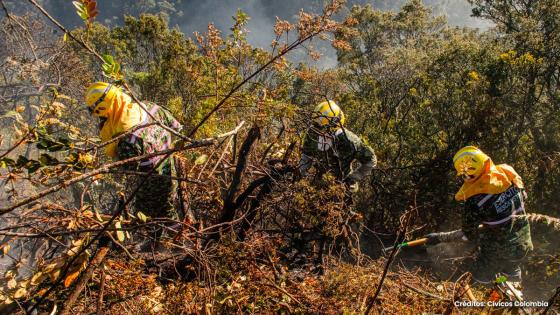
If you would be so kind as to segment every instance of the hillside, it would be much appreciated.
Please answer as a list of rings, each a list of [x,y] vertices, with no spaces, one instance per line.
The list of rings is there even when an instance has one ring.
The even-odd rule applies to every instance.
[[[312,0],[291,20],[278,19],[267,24],[268,46],[257,46],[247,37],[251,16],[241,10],[232,13],[231,28],[225,31],[208,20],[207,31],[184,34],[176,26],[182,1],[138,2],[151,12],[106,20],[115,12],[93,0],[66,2],[28,0],[25,5],[1,0],[0,75],[0,313],[43,314],[225,314],[234,313],[363,314],[445,314],[558,313],[560,309],[560,169],[560,4],[555,1],[471,1],[473,19],[493,28],[454,27],[439,13],[460,4],[430,7],[417,0],[407,1],[397,10],[381,0],[368,4],[334,0],[321,8]],[[508,307],[513,298],[505,293],[513,282],[501,270],[486,287],[478,284],[473,269],[487,245],[499,241],[488,259],[520,266],[525,308]],[[457,191],[471,178],[458,176],[457,152],[473,145],[468,154],[486,157],[477,168],[495,171],[484,187],[505,187],[491,193],[480,189],[462,201]],[[512,191],[510,216],[476,221],[470,231],[467,223],[474,204],[499,203]],[[533,249],[511,258],[522,237],[503,236],[526,232]],[[424,239],[429,233],[453,231],[457,237],[436,244]],[[333,67],[317,67],[324,56],[325,44],[337,53]],[[496,302],[495,306],[461,306],[465,302]],[[419,246],[398,245],[420,239]]]

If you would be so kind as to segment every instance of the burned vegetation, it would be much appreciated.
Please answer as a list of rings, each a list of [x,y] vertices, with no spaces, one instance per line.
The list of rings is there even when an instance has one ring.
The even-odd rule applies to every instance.
[[[560,5],[554,1],[472,1],[474,16],[492,21],[494,27],[486,31],[452,27],[417,0],[410,1],[397,12],[381,11],[368,6],[345,7],[343,1],[330,1],[318,14],[302,10],[293,22],[277,19],[270,48],[251,47],[246,38],[249,16],[238,10],[226,34],[210,23],[206,32],[189,37],[169,25],[165,15],[126,16],[120,26],[108,26],[95,20],[103,6],[95,0],[74,1],[67,9],[81,18],[83,26],[69,30],[36,1],[1,1],[0,43],[0,216],[0,313],[92,314],[267,313],[385,313],[389,314],[511,312],[557,312],[559,307],[560,171],[560,92],[559,88],[560,42]],[[498,306],[460,307],[458,301],[511,301],[506,279],[498,277],[494,286],[476,286],[468,267],[479,244],[454,243],[413,247],[430,232],[461,229],[461,205],[452,199],[459,186],[453,172],[453,153],[472,143],[492,153],[492,158],[513,165],[525,182],[527,212],[513,219],[530,221],[534,250],[522,260],[524,300],[544,302],[538,307],[506,308]],[[314,127],[314,107],[336,100],[336,122],[355,132],[352,145],[372,148],[371,173],[354,181],[314,166],[306,173],[300,172],[305,134]],[[111,118],[101,115],[99,104],[112,92],[122,96],[124,108],[138,106],[139,123],[104,138],[103,129]],[[320,47],[327,42],[337,51],[338,65],[329,69],[318,69],[309,65],[321,58]],[[136,152],[138,141],[123,149],[123,141],[133,136],[167,140],[158,150]],[[293,62],[288,58],[292,53],[305,54],[308,62]],[[95,82],[106,84],[95,93],[89,87]],[[90,105],[90,91],[100,100]],[[176,123],[166,125],[160,113]]]

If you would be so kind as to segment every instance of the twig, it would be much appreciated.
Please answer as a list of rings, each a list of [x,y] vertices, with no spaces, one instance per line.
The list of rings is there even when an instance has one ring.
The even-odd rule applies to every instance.
[[[138,130],[152,126],[158,124],[155,122],[150,122],[152,123],[143,124],[135,126],[123,133],[115,137],[110,140],[103,142],[88,148],[76,148],[76,150],[78,150],[86,152],[94,150],[112,143],[117,141],[128,136],[132,133]]]
[[[454,285],[453,293],[453,297],[449,304],[449,305],[444,313],[445,314],[451,314],[455,306],[455,301],[460,298],[466,293],[470,296],[472,295],[472,292],[468,284],[473,276],[471,274],[467,272],[460,276],[457,280]],[[460,290],[456,290],[458,286]]]
[[[220,157],[213,168],[212,169],[208,176],[209,177],[211,177],[223,159],[226,153],[228,152],[234,137],[230,137],[227,143],[222,152]],[[199,175],[199,178],[202,173],[202,170]]]
[[[379,282],[374,295],[368,304],[368,306],[365,312],[365,315],[368,315],[373,307],[383,286],[383,283],[387,275],[389,268],[395,257],[398,250],[398,244],[402,243],[406,236],[408,225],[412,217],[413,209],[406,212],[401,218],[401,227],[398,235],[395,241],[394,245],[394,249],[391,253],[385,265],[382,276]]]
[[[172,153],[193,148],[211,145],[218,139],[229,136],[238,132],[245,122],[242,122],[232,131],[217,136],[196,141],[190,144],[186,145],[183,143],[176,148],[166,150],[154,153],[135,157],[120,161],[107,164],[98,169],[73,178],[62,183],[42,191],[34,195],[15,202],[15,203],[5,208],[0,208],[0,215],[10,212],[19,207],[41,198],[58,191],[63,188],[99,174],[108,173],[110,169],[122,166],[126,164],[139,161],[157,156],[168,155]],[[164,158],[159,161],[165,160]]]
[[[152,174],[151,177],[155,177],[166,178],[182,182],[187,182],[195,184],[203,185],[205,184],[201,181],[184,177],[180,177],[167,175],[159,174]],[[134,171],[120,170],[114,170],[109,173],[118,174],[122,174],[140,176],[148,176],[147,172]]]
[[[250,151],[253,144],[257,139],[260,135],[260,131],[258,127],[253,127],[250,131],[242,145],[240,149],[239,156],[239,160],[237,164],[236,169],[234,173],[233,178],[225,198],[224,199],[224,203],[222,215],[220,222],[225,222],[230,221],[234,218],[237,207],[234,201],[234,197],[238,190],[241,182],[241,177],[246,165],[247,159]]]
[[[555,293],[549,300],[548,305],[541,314],[542,315],[544,315],[548,313],[552,308],[556,300],[560,294],[560,286],[556,288],[556,292]]]
[[[305,305],[301,302],[290,293],[276,284],[273,280],[269,279],[254,262],[252,262],[255,267],[256,267],[255,270],[257,270],[263,277],[265,279],[270,283],[269,285],[277,289],[288,296],[289,297],[301,306]]]
[[[100,287],[97,300],[97,310],[96,315],[102,315],[103,313],[103,303],[105,287],[105,273],[104,266],[102,263],[100,266],[101,279],[100,280]]]
[[[258,74],[282,57],[305,42],[320,34],[327,30],[326,28],[322,28],[317,31],[313,32],[302,38],[299,38],[293,42],[285,48],[272,58],[266,63],[260,67],[247,77],[231,89],[212,109],[209,113],[205,115],[202,119],[192,130],[187,136],[192,137],[201,126],[217,111],[223,106],[228,99],[244,85]],[[323,20],[327,17],[323,16]]]
[[[4,12],[9,19],[10,15],[8,11],[3,2],[3,1],[0,0],[0,5],[1,5]]]
[[[84,41],[76,37],[69,31],[59,22],[55,19],[40,5],[34,0],[28,0],[38,9],[53,23],[72,39],[85,49],[96,57],[104,65],[105,61],[101,55],[92,48],[87,45]],[[146,112],[149,117],[153,120],[162,128],[174,135],[186,141],[190,141],[189,137],[184,136],[172,128],[167,126],[155,118],[152,114],[134,94],[125,81],[123,85],[127,91],[134,101]]]
[[[106,244],[99,248],[96,254],[80,278],[74,289],[67,299],[62,308],[59,315],[66,315],[70,313],[70,311],[88,282],[91,278],[95,269],[100,265],[109,251],[109,246],[110,245]],[[108,240],[105,241],[108,243]]]
[[[28,314],[32,314],[39,304],[40,306],[45,298],[49,296],[62,281],[66,276],[71,266],[78,258],[84,252],[89,248],[97,241],[102,238],[102,236],[116,219],[133,199],[140,189],[147,181],[147,177],[141,181],[126,200],[119,199],[116,210],[111,217],[105,224],[100,232],[99,232],[73,256],[60,273],[58,277],[45,293],[43,293],[27,311]],[[159,161],[153,166],[149,172],[151,175],[172,153],[168,153],[164,158]]]
[[[278,170],[274,169],[271,173],[273,174],[264,176],[252,182],[242,194],[240,194],[236,200],[236,207],[240,207],[244,201],[257,187],[262,186],[257,196],[251,202],[249,209],[246,213],[247,219],[242,223],[238,233],[238,238],[242,241],[246,238],[246,233],[251,227],[254,220],[257,214],[257,210],[261,202],[272,190],[274,180],[286,174],[294,172],[294,168],[290,166],[286,166]]]
[[[40,5],[34,0],[29,0],[29,2],[39,10],[53,23],[72,39],[85,49],[95,56],[96,57],[103,63],[105,62],[102,56],[93,49],[86,44],[75,36],[63,26],[55,19]]]
[[[135,259],[132,255],[127,249],[126,247],[125,247],[119,242],[107,231],[106,230],[106,235],[110,238],[113,243],[114,244],[123,250],[124,252],[130,260],[130,261],[134,261]]]
[[[146,114],[162,128],[167,131],[183,140],[190,142],[192,141],[190,138],[185,136],[178,132],[174,129],[166,125],[158,120],[144,105],[135,95],[128,85],[124,81],[123,85],[128,93],[131,97]]]
[[[406,283],[403,283],[404,286],[417,293],[424,295],[428,297],[442,301],[450,301],[450,299],[445,298],[428,292],[418,289]]]

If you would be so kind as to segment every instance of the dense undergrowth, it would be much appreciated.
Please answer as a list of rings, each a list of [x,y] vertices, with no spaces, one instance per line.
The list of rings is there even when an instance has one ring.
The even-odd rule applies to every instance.
[[[301,13],[296,22],[276,21],[270,49],[251,47],[246,38],[247,15],[240,11],[233,17],[231,33],[223,34],[210,24],[206,33],[188,37],[169,25],[164,15],[126,16],[121,26],[107,26],[95,21],[94,11],[86,10],[83,26],[64,35],[37,11],[18,17],[1,0],[5,15],[0,26],[4,40],[0,45],[0,178],[3,188],[0,194],[2,269],[0,300],[3,311],[22,312],[37,307],[41,312],[82,313],[363,313],[371,306],[376,313],[398,314],[480,312],[454,307],[453,301],[463,298],[467,274],[457,267],[470,253],[458,253],[448,261],[455,272],[447,276],[431,272],[430,264],[401,264],[397,258],[383,278],[387,257],[380,252],[398,237],[409,240],[433,231],[458,229],[461,206],[452,199],[458,185],[449,160],[457,149],[468,144],[478,145],[498,163],[508,162],[523,176],[528,192],[528,211],[549,217],[535,217],[533,231],[535,250],[523,265],[535,298],[544,300],[553,295],[559,280],[558,225],[551,217],[559,217],[560,105],[560,5],[555,1],[473,1],[473,15],[492,21],[496,26],[488,31],[451,27],[418,1],[411,1],[397,12],[379,11],[367,6],[355,6],[344,17],[338,0],[328,4],[322,14]],[[96,124],[83,108],[83,92],[89,83],[103,79],[125,85],[135,97],[167,107],[186,127],[176,155],[183,207],[195,214],[190,220],[146,217],[129,205],[131,177],[145,175],[124,172],[104,156]],[[296,170],[302,133],[309,124],[309,112],[320,100],[336,99],[348,117],[348,127],[375,149],[379,164],[349,205],[344,187],[329,176],[298,178]],[[317,59],[316,41],[327,41],[337,50],[339,63],[336,68],[323,70],[288,61],[287,54],[299,49]],[[165,230],[157,251],[142,249],[156,227]],[[485,289],[474,288],[474,294],[481,300],[501,298]],[[383,279],[378,299],[371,300]],[[436,260],[424,252],[423,261]]]

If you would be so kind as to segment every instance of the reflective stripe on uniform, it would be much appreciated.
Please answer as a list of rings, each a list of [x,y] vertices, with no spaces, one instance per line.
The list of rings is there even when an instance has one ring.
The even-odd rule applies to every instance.
[[[495,195],[489,194],[488,194],[476,204],[478,205],[476,206],[480,207],[493,196]]]
[[[500,220],[494,221],[483,221],[482,224],[487,225],[498,225],[508,221],[512,219],[515,214],[519,213],[524,211],[524,207],[522,206],[518,208],[515,211],[507,217],[504,218]]]
[[[504,218],[499,220],[493,221],[483,221],[482,224],[487,225],[498,225],[506,222],[512,219],[516,214],[524,212],[524,204],[521,192],[518,192],[518,197],[520,201],[521,205],[511,213],[511,214]]]

